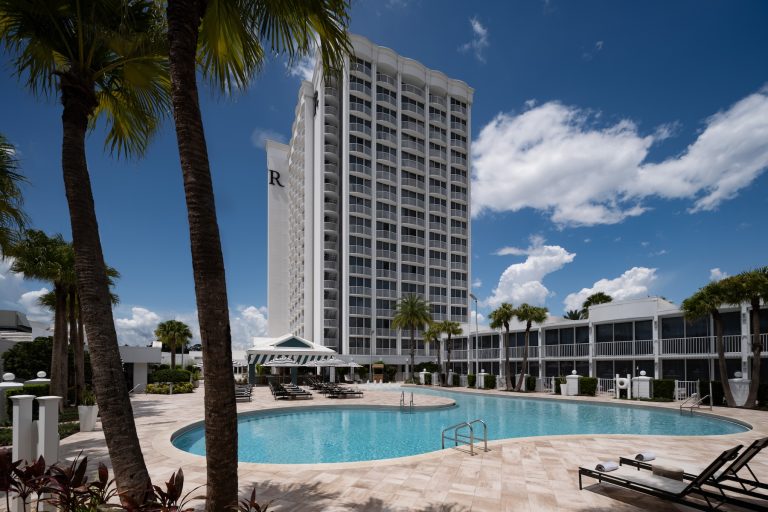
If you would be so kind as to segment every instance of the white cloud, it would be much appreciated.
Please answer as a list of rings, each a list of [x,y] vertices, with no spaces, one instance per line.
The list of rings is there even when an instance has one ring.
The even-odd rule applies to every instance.
[[[683,153],[659,163],[646,162],[651,145],[669,136],[671,129],[667,125],[646,136],[640,134],[634,122],[624,119],[611,126],[596,127],[597,114],[555,102],[549,102],[518,114],[500,113],[482,129],[473,146],[473,216],[488,211],[515,211],[531,208],[544,212],[559,226],[584,226],[619,223],[628,217],[641,215],[649,208],[642,203],[648,198],[689,199],[694,201],[689,213],[715,209],[721,202],[733,198],[768,167],[768,95],[768,87],[737,102],[725,111],[708,118],[700,135]]]
[[[625,272],[617,278],[611,279],[604,278],[599,280],[590,288],[582,288],[579,292],[568,294],[564,300],[565,310],[580,310],[586,298],[595,293],[602,292],[609,294],[615,300],[622,300],[646,296],[648,295],[649,289],[657,278],[655,268],[637,267],[633,267]]]
[[[582,58],[587,61],[591,61],[603,48],[605,42],[601,40],[600,41],[596,41],[591,49],[582,53]]]
[[[142,307],[132,307],[130,311],[130,317],[120,318],[115,317],[115,324],[118,334],[119,344],[138,345],[146,345],[155,339],[154,332],[160,322],[171,319],[182,321],[188,325],[193,336],[191,343],[196,345],[201,339],[197,311],[173,314],[160,314]],[[230,324],[233,349],[245,349],[251,345],[253,336],[267,336],[267,307],[246,306],[238,306],[235,311],[230,312]]]
[[[286,63],[287,72],[289,76],[297,77],[307,81],[312,81],[317,59],[316,50],[311,53],[301,57],[293,63]]]
[[[710,281],[718,281],[723,279],[729,276],[729,274],[725,272],[724,272],[719,268],[712,268],[711,270],[710,268],[710,273],[709,277]]]
[[[267,140],[271,140],[282,143],[286,143],[287,139],[284,135],[276,131],[269,129],[255,128],[251,135],[251,141],[254,146],[261,149],[265,148]]]
[[[472,283],[472,288],[478,288],[482,287],[482,282],[480,278],[475,278]]]
[[[566,264],[572,262],[576,255],[559,246],[553,245],[544,245],[544,239],[540,237],[531,237],[531,247],[526,249],[509,248],[502,254],[527,255],[526,260],[521,263],[512,264],[502,273],[497,286],[493,291],[491,296],[484,303],[491,307],[495,307],[504,302],[510,302],[514,305],[525,302],[536,305],[542,305],[551,292],[543,285],[542,281],[545,276],[560,269]]]
[[[25,280],[24,274],[11,272],[11,267],[13,262],[13,258],[4,258],[0,254],[0,309],[5,309],[19,311],[25,314],[30,321],[50,322],[53,317],[52,312],[36,303],[39,297],[49,292],[48,288],[44,287],[34,290],[29,290],[29,281]]]
[[[586,244],[590,243],[591,241],[591,239],[590,238],[586,238],[582,241]]]
[[[488,30],[482,24],[477,17],[472,17],[469,21],[472,28],[473,36],[472,40],[460,46],[459,50],[464,53],[472,51],[476,59],[481,62],[485,63],[485,58],[483,54],[484,50],[489,46],[488,35]]]

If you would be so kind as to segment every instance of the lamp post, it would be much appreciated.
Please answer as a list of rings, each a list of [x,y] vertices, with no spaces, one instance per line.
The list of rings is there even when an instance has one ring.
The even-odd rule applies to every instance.
[[[475,376],[478,372],[478,367],[479,363],[477,355],[478,335],[478,320],[477,316],[478,312],[478,299],[474,294],[470,292],[470,297],[475,303],[475,339],[474,348],[473,353],[474,351],[475,367]],[[470,320],[470,330],[471,328],[471,318]]]

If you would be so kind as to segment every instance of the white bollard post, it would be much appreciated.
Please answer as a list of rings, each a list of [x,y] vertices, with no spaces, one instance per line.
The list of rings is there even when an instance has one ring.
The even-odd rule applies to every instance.
[[[58,427],[59,403],[63,398],[56,396],[45,396],[36,398],[39,404],[38,436],[37,447],[37,455],[44,457],[47,465],[55,464],[59,459],[59,438]]]
[[[632,380],[631,374],[627,374],[627,380],[629,384],[627,387],[627,399],[630,400],[632,399],[632,388],[631,384]]]
[[[620,374],[616,374],[615,377],[614,387],[615,393],[615,398],[618,399],[620,398],[620,390],[618,385],[619,375]]]
[[[11,397],[13,405],[12,457],[13,461],[21,460],[26,461],[21,464],[23,465],[34,462],[34,452],[32,440],[32,404],[34,399],[34,395],[17,395]],[[25,503],[19,498],[15,496],[11,504],[11,512],[22,512],[26,510]]]

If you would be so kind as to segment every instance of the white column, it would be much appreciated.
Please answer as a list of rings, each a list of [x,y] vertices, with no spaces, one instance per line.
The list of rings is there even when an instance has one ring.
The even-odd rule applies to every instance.
[[[145,391],[147,383],[148,371],[148,363],[133,363],[133,383],[136,388],[136,392],[140,393]]]
[[[654,379],[661,379],[660,354],[661,350],[660,349],[661,338],[660,334],[661,330],[660,320],[658,315],[654,315],[652,327],[653,345],[654,369]]]
[[[12,461],[22,460],[29,462],[33,462],[34,457],[33,448],[32,423],[32,404],[35,397],[32,395],[17,395],[11,397],[13,405],[12,457]],[[11,506],[11,512],[22,512],[26,510],[26,506],[19,497],[14,497]]]
[[[43,456],[47,465],[51,465],[55,463],[59,460],[59,436],[58,429],[59,403],[63,398],[56,396],[44,396],[36,398],[39,405],[39,419],[37,423],[38,427],[37,452],[37,456]]]
[[[748,379],[752,378],[750,370],[749,357],[751,353],[751,328],[750,315],[748,305],[745,303],[741,305],[741,341],[741,371],[744,377]]]

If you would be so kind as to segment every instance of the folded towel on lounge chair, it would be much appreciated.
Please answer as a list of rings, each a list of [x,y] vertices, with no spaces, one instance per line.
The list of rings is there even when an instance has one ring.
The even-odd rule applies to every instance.
[[[654,464],[652,467],[652,471],[654,475],[660,476],[676,480],[681,481],[683,480],[684,472],[683,468],[671,466],[667,466],[658,464]]]
[[[653,461],[656,457],[654,452],[643,452],[639,453],[635,456],[635,460],[643,462]]]
[[[607,462],[602,462],[596,465],[595,470],[602,472],[608,472],[618,470],[619,466],[616,462],[610,461],[605,461]]]

